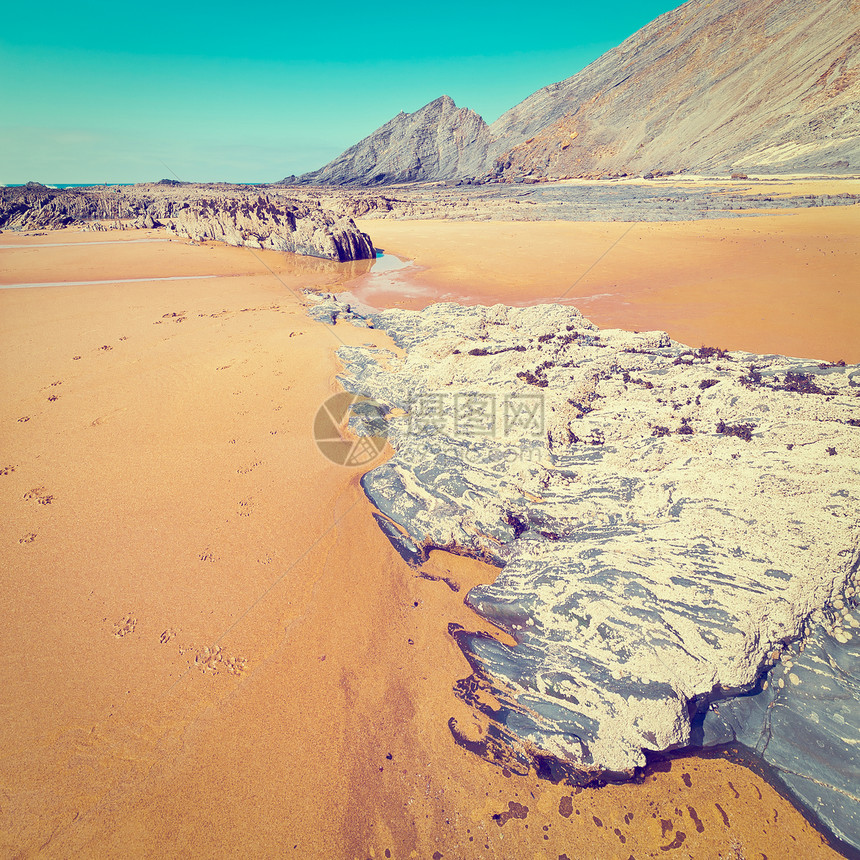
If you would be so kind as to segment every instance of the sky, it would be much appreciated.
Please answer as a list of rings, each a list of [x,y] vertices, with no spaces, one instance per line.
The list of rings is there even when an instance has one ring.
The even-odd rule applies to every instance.
[[[189,3],[158,0],[142,3],[47,0],[39,4],[7,3],[0,22],[0,185],[37,181],[49,184],[142,182],[174,177],[186,181],[271,182],[320,167],[402,111],[413,112],[444,93],[460,107],[470,107],[490,122],[540,87],[569,77],[659,15],[680,4],[669,0],[619,0],[528,3],[516,2],[379,2],[365,5],[332,0],[325,2]]]

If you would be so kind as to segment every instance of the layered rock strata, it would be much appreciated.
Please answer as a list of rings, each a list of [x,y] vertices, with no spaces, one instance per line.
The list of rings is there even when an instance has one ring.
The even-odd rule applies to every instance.
[[[495,583],[470,590],[468,605],[515,637],[516,647],[462,630],[452,630],[476,672],[458,691],[484,713],[479,734],[451,725],[456,738],[481,754],[513,768],[536,767],[581,783],[632,776],[654,754],[703,743],[701,719],[714,706],[754,690],[788,647],[805,642],[815,622],[854,604],[860,548],[860,368],[776,356],[684,347],[661,332],[600,331],[571,307],[552,305],[523,308],[434,305],[422,312],[387,311],[365,318],[329,299],[314,306],[311,315],[334,323],[342,318],[386,330],[406,352],[403,358],[360,348],[341,348],[344,387],[379,404],[354,420],[359,432],[386,433],[397,454],[362,479],[380,524],[407,560],[419,567],[432,547],[477,556],[502,566]],[[855,672],[839,700],[845,724],[860,725],[860,695]],[[834,741],[827,760],[854,755],[850,731]],[[733,739],[706,720],[709,742]],[[815,722],[815,705],[798,710],[797,720]],[[857,631],[848,625],[839,636],[855,649]]]
[[[711,747],[737,742],[752,751],[772,769],[771,774],[817,818],[818,822],[860,854],[860,722],[857,703],[860,696],[860,649],[856,646],[860,629],[860,611],[854,586],[849,586],[845,601],[836,599],[824,608],[806,636],[773,656],[778,662],[750,694],[714,705],[694,723],[692,735],[693,746]]]
[[[239,187],[223,191],[211,186],[189,186],[185,185],[114,187],[107,189],[51,189],[40,185],[30,184],[22,187],[0,189],[0,229],[50,229],[72,226],[169,228],[173,232],[196,240],[214,239],[231,245],[270,249],[342,261],[374,258],[375,253],[370,237],[360,231],[350,217],[337,215],[312,202],[297,202]]]
[[[442,96],[413,113],[402,112],[363,140],[348,149],[336,159],[317,171],[304,175],[300,181],[305,184],[372,185],[421,181],[429,179],[450,179],[482,172],[484,153],[491,140],[486,123],[478,114],[466,108],[457,108],[450,96]]]

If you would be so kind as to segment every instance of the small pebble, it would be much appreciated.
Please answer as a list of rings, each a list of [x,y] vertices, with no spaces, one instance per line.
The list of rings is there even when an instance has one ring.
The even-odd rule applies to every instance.
[[[801,683],[800,679],[796,674],[792,673],[790,675],[789,673],[789,678],[790,682],[794,685],[798,685]]]

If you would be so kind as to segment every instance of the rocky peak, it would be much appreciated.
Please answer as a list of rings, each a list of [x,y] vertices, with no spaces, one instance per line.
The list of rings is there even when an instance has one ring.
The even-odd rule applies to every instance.
[[[402,112],[369,136],[352,147],[320,170],[304,175],[299,181],[307,184],[372,185],[440,179],[452,179],[473,175],[482,168],[484,154],[490,141],[487,125],[479,115],[466,108],[458,108],[450,96],[443,95],[413,113]]]

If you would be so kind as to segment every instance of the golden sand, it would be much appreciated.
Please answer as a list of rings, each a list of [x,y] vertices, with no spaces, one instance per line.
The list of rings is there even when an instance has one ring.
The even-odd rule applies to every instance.
[[[579,790],[530,777],[510,776],[454,744],[448,719],[477,731],[472,713],[452,695],[452,684],[471,670],[446,629],[451,621],[477,631],[488,627],[462,603],[469,586],[493,580],[494,568],[435,552],[422,579],[404,564],[377,527],[358,483],[361,471],[331,464],[315,448],[310,425],[318,405],[337,390],[335,349],[341,342],[387,344],[379,332],[312,323],[290,289],[356,279],[357,268],[243,250],[173,244],[103,245],[33,253],[0,251],[5,283],[169,274],[233,274],[222,278],[112,285],[0,290],[0,335],[2,339],[0,601],[0,857],[162,857],[443,858],[619,858],[655,856],[807,858],[837,857],[789,802],[747,769],[727,761],[689,758],[649,773],[643,783]]]
[[[420,308],[440,299],[483,304],[565,300],[601,327],[668,331],[672,338],[695,347],[704,345],[830,360],[860,361],[860,289],[860,206],[791,210],[775,215],[690,222],[634,223],[413,221],[374,220],[358,222],[386,252],[414,261],[420,269],[399,282],[397,291],[375,288],[376,280],[361,279],[349,288],[375,306]]]

